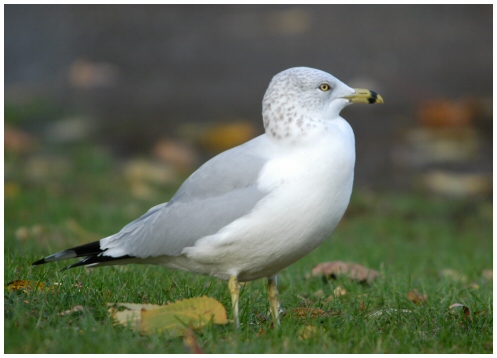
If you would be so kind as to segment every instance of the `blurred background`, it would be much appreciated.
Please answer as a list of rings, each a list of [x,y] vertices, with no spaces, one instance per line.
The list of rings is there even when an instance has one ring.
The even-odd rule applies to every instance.
[[[329,72],[351,86],[369,88],[381,93],[386,103],[381,106],[350,106],[341,113],[354,127],[357,145],[356,188],[389,191],[418,191],[449,197],[490,199],[492,191],[492,5],[359,6],[333,5],[311,6],[257,6],[55,5],[5,5],[5,107],[6,193],[16,193],[14,182],[16,163],[23,163],[23,175],[38,178],[69,169],[72,160],[64,157],[64,148],[87,142],[121,164],[125,176],[155,178],[160,182],[177,183],[211,156],[263,133],[260,102],[273,75],[292,66],[310,66]],[[147,187],[137,183],[133,188],[137,196],[147,196]]]
[[[155,205],[168,200],[187,176],[210,157],[263,133],[261,113],[263,95],[273,75],[292,66],[307,66],[327,71],[351,86],[375,90],[383,96],[385,105],[352,105],[341,112],[355,130],[357,153],[354,189],[349,207],[329,241],[279,275],[283,307],[316,307],[341,312],[327,332],[313,331],[310,342],[317,336],[333,343],[342,324],[372,328],[375,337],[345,343],[353,352],[370,343],[372,351],[413,352],[420,347],[427,352],[487,352],[492,350],[493,214],[492,192],[493,72],[493,5],[355,5],[285,6],[73,5],[4,5],[4,237],[4,281],[24,280],[45,283],[45,288],[58,286],[62,294],[25,295],[5,289],[6,353],[83,352],[101,328],[104,340],[92,350],[115,353],[153,350],[159,340],[122,342],[122,330],[110,332],[105,302],[157,302],[193,295],[193,287],[208,291],[212,279],[138,265],[112,269],[58,271],[69,263],[31,267],[31,263],[47,255],[111,235]],[[339,260],[380,271],[384,278],[371,286],[340,279],[331,284],[311,275],[316,264]],[[362,308],[365,301],[367,309],[413,312],[417,331],[410,335],[407,314],[396,321],[385,316],[362,322],[369,316]],[[265,301],[256,302],[253,293],[263,289],[262,280],[244,293],[263,313]],[[416,307],[410,293],[419,291],[429,305]],[[209,292],[229,303],[227,289],[212,288]],[[454,302],[461,306],[460,319],[451,314]],[[65,316],[74,305],[85,311]],[[347,293],[338,298],[335,291],[343,285]]]

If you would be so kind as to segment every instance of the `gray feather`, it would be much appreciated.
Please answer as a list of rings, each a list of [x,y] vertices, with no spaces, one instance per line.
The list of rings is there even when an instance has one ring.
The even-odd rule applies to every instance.
[[[188,178],[169,202],[155,206],[142,216],[124,227],[120,232],[101,241],[102,249],[107,249],[104,255],[115,256],[128,255],[142,258],[166,255],[171,256],[180,255],[183,249],[194,245],[197,240],[205,236],[214,234],[222,228],[237,219],[249,213],[263,197],[269,194],[257,188],[257,179],[262,168],[267,161],[264,157],[256,154],[249,154],[245,147],[251,145],[249,141],[244,145],[234,148],[219,155],[207,162]]]

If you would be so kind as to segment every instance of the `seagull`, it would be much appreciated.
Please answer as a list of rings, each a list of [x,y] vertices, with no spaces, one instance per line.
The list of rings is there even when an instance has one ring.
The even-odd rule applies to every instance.
[[[73,258],[85,257],[66,268],[129,264],[152,264],[193,272],[226,280],[231,294],[234,323],[239,328],[238,306],[241,283],[268,277],[268,298],[274,323],[279,325],[279,306],[277,284],[277,274],[283,269],[310,253],[329,237],[341,219],[349,203],[353,185],[355,158],[355,140],[352,128],[339,114],[341,110],[351,103],[383,103],[382,97],[374,91],[351,88],[330,74],[316,69],[305,67],[294,67],[281,72],[272,78],[262,102],[262,114],[265,133],[245,143],[221,153],[208,161],[185,180],[171,200],[153,207],[143,215],[125,226],[117,233],[99,240],[59,252],[32,263],[36,265]]]

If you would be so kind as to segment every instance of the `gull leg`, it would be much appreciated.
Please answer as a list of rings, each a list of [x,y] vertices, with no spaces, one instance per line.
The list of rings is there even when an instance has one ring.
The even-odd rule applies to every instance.
[[[240,328],[240,323],[238,313],[239,310],[238,307],[240,288],[240,284],[235,276],[231,276],[229,280],[229,287],[231,295],[233,316],[236,328]]]
[[[270,309],[272,314],[274,324],[277,325],[281,324],[280,323],[279,316],[279,303],[278,298],[277,279],[277,275],[275,275],[271,277],[268,277],[268,297],[270,305]]]

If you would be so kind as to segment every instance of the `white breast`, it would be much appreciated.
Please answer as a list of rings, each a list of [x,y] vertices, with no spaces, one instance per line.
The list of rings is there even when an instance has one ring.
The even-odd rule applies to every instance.
[[[352,130],[345,120],[338,118],[326,127],[326,135],[319,135],[316,140],[311,140],[304,146],[293,146],[286,149],[285,155],[278,154],[275,159],[268,162],[263,169],[258,180],[258,186],[271,192],[250,213],[220,230],[217,234],[200,239],[195,246],[186,250],[188,259],[196,262],[207,274],[226,279],[231,275],[238,275],[240,281],[250,280],[272,275],[311,252],[330,235],[340,220],[348,205],[352,189],[355,158],[354,138]]]

